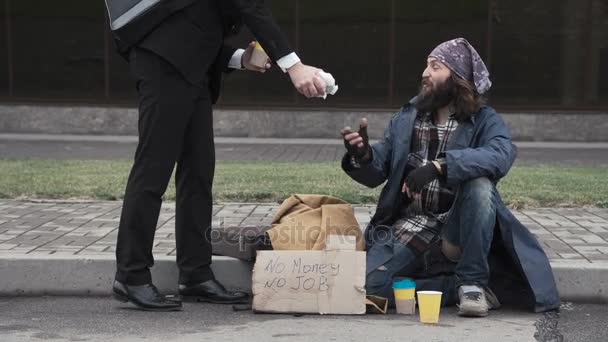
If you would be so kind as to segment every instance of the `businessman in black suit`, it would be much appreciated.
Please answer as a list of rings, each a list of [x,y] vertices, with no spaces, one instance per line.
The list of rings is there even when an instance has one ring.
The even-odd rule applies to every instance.
[[[117,240],[117,271],[113,287],[114,297],[121,301],[134,303],[139,309],[159,311],[182,310],[182,301],[161,296],[152,282],[150,268],[153,264],[152,248],[163,195],[176,164],[176,226],[177,262],[179,270],[179,294],[185,299],[217,303],[243,303],[248,301],[248,294],[229,292],[216,280],[210,267],[211,259],[210,229],[212,214],[212,186],[215,162],[213,131],[212,106],[218,99],[222,73],[236,69],[264,72],[270,65],[260,69],[248,63],[253,44],[245,50],[232,48],[224,44],[224,38],[237,32],[242,24],[247,25],[269,55],[290,78],[297,90],[308,98],[325,94],[325,83],[317,75],[320,69],[302,64],[298,57],[291,49],[263,0],[162,0],[160,5],[143,15],[117,34],[119,51],[129,62],[132,75],[135,79],[139,98],[139,142],[127,184]]]

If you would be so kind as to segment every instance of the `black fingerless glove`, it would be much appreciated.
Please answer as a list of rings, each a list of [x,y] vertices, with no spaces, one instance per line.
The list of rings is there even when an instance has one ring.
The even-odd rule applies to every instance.
[[[359,161],[363,160],[367,156],[371,156],[368,133],[367,132],[367,126],[365,127],[360,127],[359,132],[360,137],[362,138],[362,142],[363,146],[361,147],[356,145],[352,145],[344,138],[344,144],[347,150],[347,152],[350,156],[355,157]]]
[[[434,180],[439,178],[440,174],[435,166],[432,162],[423,166],[411,171],[407,177],[406,176],[405,182],[410,191],[417,193],[421,192],[424,186]]]

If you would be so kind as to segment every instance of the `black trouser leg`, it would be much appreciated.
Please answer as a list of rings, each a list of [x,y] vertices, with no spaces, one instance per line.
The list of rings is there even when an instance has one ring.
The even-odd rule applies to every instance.
[[[195,108],[184,137],[183,149],[177,164],[176,179],[177,198],[176,203],[176,228],[177,262],[180,271],[179,284],[193,284],[215,279],[210,268],[212,254],[211,242],[212,203],[212,187],[215,165],[215,157],[211,100],[208,92],[203,92],[195,103]]]
[[[119,228],[116,255],[117,261],[117,270],[116,279],[130,285],[139,285],[152,282],[149,269],[154,263],[152,252],[154,237],[160,209],[162,196],[166,189],[176,162],[182,153],[184,136],[191,118],[200,89],[192,86],[169,64],[156,55],[143,49],[135,48],[130,55],[130,68],[138,83],[139,107],[139,141],[126,189]]]

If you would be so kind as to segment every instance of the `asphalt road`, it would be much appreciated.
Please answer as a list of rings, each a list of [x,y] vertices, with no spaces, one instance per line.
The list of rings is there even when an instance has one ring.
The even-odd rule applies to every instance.
[[[92,159],[101,160],[124,159],[132,159],[136,146],[136,142],[78,141],[43,141],[21,140],[6,140],[0,139],[0,159],[54,159],[58,160],[77,159]],[[218,160],[265,161],[339,161],[345,151],[341,144],[296,144],[290,143],[282,144],[275,141],[271,143],[251,143],[247,142],[239,143],[216,143],[216,156]],[[553,147],[549,144],[544,147],[519,147],[516,163],[521,165],[542,164],[608,166],[608,148],[587,148],[581,147],[567,148],[557,145]]]
[[[90,297],[11,297],[0,298],[0,342],[49,340],[56,341],[288,341],[469,341],[529,341],[560,342],[565,341],[608,342],[608,331],[606,325],[608,305],[574,305],[568,302],[563,306],[560,314],[543,315],[505,309],[493,311],[489,317],[476,319],[458,317],[453,308],[443,309],[439,325],[424,325],[418,322],[416,316],[382,315],[350,316],[327,316],[309,315],[298,317],[292,315],[254,314],[249,311],[236,312],[229,306],[202,304],[186,304],[184,312],[154,313],[132,310],[108,298]]]

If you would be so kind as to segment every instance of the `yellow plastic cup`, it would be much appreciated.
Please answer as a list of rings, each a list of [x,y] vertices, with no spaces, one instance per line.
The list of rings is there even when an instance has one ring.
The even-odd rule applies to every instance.
[[[425,323],[433,324],[437,324],[439,320],[439,316],[441,303],[442,292],[436,291],[417,291],[420,318],[420,322]]]
[[[394,288],[394,293],[395,299],[414,299],[415,295],[415,289],[413,288],[408,288],[402,289]]]

